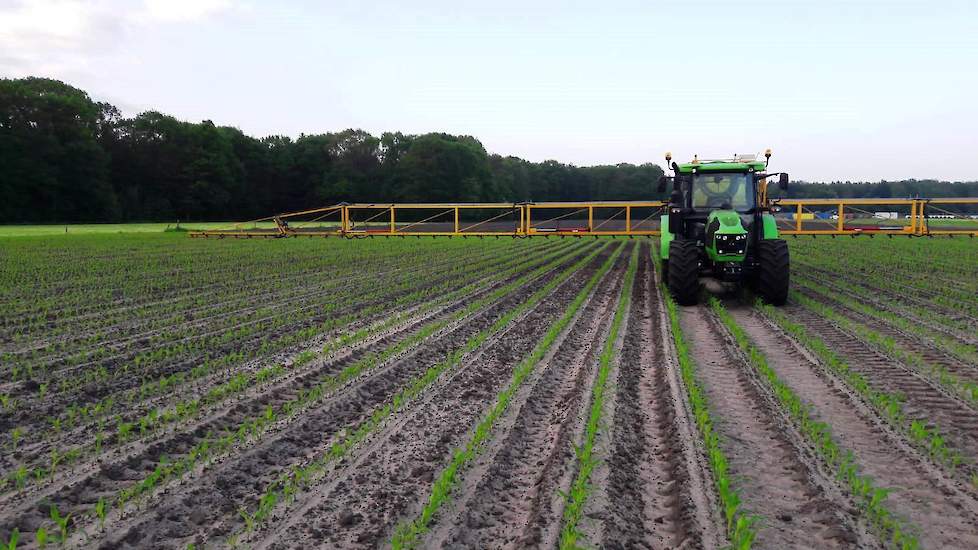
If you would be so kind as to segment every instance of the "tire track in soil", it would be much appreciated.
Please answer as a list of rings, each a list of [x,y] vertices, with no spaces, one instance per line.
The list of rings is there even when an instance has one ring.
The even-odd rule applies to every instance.
[[[667,361],[662,318],[664,313],[648,248],[643,247],[636,276],[632,300],[617,368],[617,383],[610,383],[613,406],[607,457],[597,468],[608,472],[604,500],[592,514],[601,525],[601,548],[700,548],[715,545],[724,535],[708,532],[715,527],[710,521],[708,505],[696,491],[712,491],[690,468],[686,455],[694,445],[682,435],[695,433],[695,427],[688,423],[682,402],[672,395],[669,377],[674,376]],[[686,423],[684,433],[680,423]]]
[[[932,320],[923,318],[911,308],[907,307],[904,299],[903,304],[897,305],[892,297],[888,297],[881,289],[875,287],[869,290],[866,286],[850,285],[858,289],[863,289],[862,292],[843,287],[832,280],[827,280],[809,273],[791,275],[802,281],[806,281],[820,285],[838,294],[880,310],[901,316],[934,332],[940,333],[962,344],[974,346],[978,345],[978,337],[947,325],[938,323]],[[798,286],[794,286],[798,290],[803,290]]]
[[[164,496],[153,514],[135,519],[115,528],[113,536],[102,544],[104,548],[127,547],[183,547],[189,542],[200,544],[207,540],[227,536],[241,523],[238,510],[252,505],[264,489],[290,467],[310,457],[319,455],[343,430],[364,420],[379,406],[387,402],[411,380],[449,355],[458,345],[492,324],[557,275],[557,268],[426,342],[414,351],[383,368],[373,371],[342,394],[332,397],[276,434],[232,457]],[[561,285],[560,289],[568,288],[573,277]],[[593,269],[594,261],[581,271]],[[582,250],[574,259],[590,250]]]
[[[916,307],[941,314],[949,318],[978,330],[978,319],[960,311],[952,309],[933,300],[937,293],[922,297],[915,289],[907,288],[905,292],[899,293],[891,289],[869,285],[863,280],[848,274],[831,272],[815,265],[801,264],[808,273],[805,275],[813,277],[818,282],[839,279],[849,284],[866,290],[869,295],[878,295],[898,304],[914,304]],[[961,330],[953,326],[944,326],[949,330]]]
[[[8,532],[16,526],[22,532],[33,531],[48,518],[47,507],[37,503],[50,501],[55,503],[63,514],[72,513],[76,515],[91,510],[100,497],[107,497],[152,473],[160,456],[166,455],[173,459],[183,456],[202,438],[210,432],[219,434],[226,429],[234,429],[241,420],[261,413],[267,405],[277,406],[315,385],[320,378],[337,373],[368,353],[390,347],[416,333],[425,322],[446,316],[463,307],[465,303],[460,300],[431,319],[414,322],[379,339],[371,349],[358,348],[347,355],[331,359],[318,369],[310,369],[269,388],[260,388],[261,393],[240,399],[189,427],[169,433],[162,439],[145,445],[138,445],[129,453],[101,463],[99,467],[68,478],[58,485],[27,495],[15,502],[6,502],[0,520],[0,533]],[[566,260],[528,285],[494,303],[490,308],[474,314],[441,332],[451,332],[488,317],[498,318],[524,295],[528,295],[556,275],[559,269],[588,251],[578,250]],[[379,386],[375,391],[366,381],[381,377],[390,369],[388,365],[379,367],[353,382],[339,389],[325,400],[354,400],[358,396],[365,400],[383,392]],[[305,438],[320,442],[321,426],[309,426],[313,430]],[[421,347],[415,347],[406,354],[418,353],[425,354],[433,339],[429,338]],[[309,442],[300,440],[298,445],[307,449]],[[277,463],[273,452],[270,457],[272,467]],[[242,487],[251,488],[251,482],[249,478]],[[301,417],[294,422],[310,424]],[[184,516],[177,522],[168,522],[179,524],[189,516]]]
[[[903,408],[909,418],[933,421],[942,428],[950,446],[972,460],[978,458],[978,413],[957,398],[897,361],[879,352],[873,347],[814,312],[803,307],[791,305],[782,309],[789,319],[804,326],[811,332],[818,335],[833,351],[845,360],[851,369],[863,375],[874,390],[901,395]]]
[[[461,481],[457,498],[434,526],[431,534],[421,545],[427,548],[508,548],[553,547],[559,535],[564,499],[558,491],[567,489],[573,479],[575,460],[574,446],[580,443],[595,378],[597,359],[608,332],[631,251],[623,250],[615,265],[597,287],[572,324],[555,344],[542,365],[518,392],[482,455]]]
[[[832,308],[838,313],[853,321],[864,325],[881,335],[892,338],[902,350],[919,354],[929,365],[941,367],[960,378],[973,382],[978,382],[978,365],[970,364],[947,353],[938,346],[925,338],[905,332],[880,320],[849,308],[844,304],[835,301],[819,293],[802,288],[797,291],[804,296]],[[927,372],[920,375],[928,376]],[[973,407],[972,402],[967,405]]]
[[[881,419],[840,381],[830,374],[801,346],[756,311],[745,307],[728,307],[739,326],[745,330],[753,343],[766,357],[769,365],[785,383],[813,407],[810,411],[814,418],[828,423],[832,428],[832,434],[842,447],[854,451],[862,474],[871,476],[879,486],[894,489],[884,503],[889,509],[923,529],[919,538],[923,548],[978,548],[978,501],[957,489],[954,482],[920,456]]]
[[[720,444],[727,456],[729,471],[735,480],[746,511],[760,516],[755,545],[759,548],[848,548],[856,544],[858,537],[852,526],[856,523],[852,512],[825,490],[832,485],[823,479],[808,457],[802,454],[796,441],[799,437],[786,426],[787,421],[761,388],[749,369],[727,341],[724,330],[706,306],[680,307],[681,324],[710,406],[715,415]]]
[[[341,466],[329,476],[330,481],[307,495],[304,505],[290,509],[288,516],[256,544],[256,548],[290,548],[314,545],[335,548],[359,548],[379,546],[389,539],[397,522],[420,511],[430,490],[431,481],[469,434],[473,426],[512,377],[513,370],[545,334],[550,326],[565,310],[587,280],[595,273],[611,252],[607,248],[589,265],[576,274],[542,302],[521,322],[514,325],[483,346],[459,371],[432,389],[403,417],[394,422],[368,446]]]

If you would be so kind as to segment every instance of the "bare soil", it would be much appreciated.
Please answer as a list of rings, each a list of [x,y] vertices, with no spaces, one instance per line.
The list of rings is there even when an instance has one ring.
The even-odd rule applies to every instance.
[[[917,526],[927,526],[918,533],[924,548],[978,548],[978,501],[956,488],[956,483],[919,456],[903,439],[885,427],[885,423],[795,342],[754,310],[745,307],[731,310],[739,325],[746,330],[752,341],[769,359],[768,363],[788,385],[812,407],[810,411],[814,417],[833,426],[833,435],[842,447],[853,451],[863,474],[872,477],[879,486],[891,488],[893,492],[886,497],[885,505]]]
[[[820,473],[814,460],[804,451],[799,437],[788,428],[786,420],[763,390],[750,369],[722,338],[724,330],[705,305],[682,309],[682,325],[698,369],[697,373],[716,417],[716,427],[729,463],[730,473],[737,479],[745,510],[761,518],[756,544],[761,548],[850,548],[859,543],[856,512],[833,492],[831,482]]]
[[[689,406],[653,255],[654,240],[586,240],[563,247],[512,244],[504,266],[523,266],[511,277],[487,255],[467,276],[474,285],[434,303],[412,291],[451,288],[446,261],[411,269],[384,264],[337,283],[306,262],[295,274],[309,279],[279,286],[275,275],[257,274],[246,284],[209,282],[196,288],[154,286],[141,297],[114,293],[102,304],[79,303],[54,310],[38,334],[22,335],[35,321],[0,315],[0,353],[51,367],[33,380],[0,380],[0,396],[22,400],[25,405],[0,409],[0,544],[18,529],[21,548],[38,548],[37,530],[46,529],[50,544],[73,548],[389,548],[396,528],[419,518],[440,475],[511,381],[516,368],[532,352],[615,248],[622,244],[621,254],[507,403],[473,460],[458,471],[446,501],[430,519],[418,548],[557,548],[569,490],[580,466],[576,449],[582,444],[598,371],[633,249],[639,260],[624,323],[611,347],[611,368],[594,448],[595,459],[579,527],[583,547],[717,549],[730,546],[704,446]],[[900,363],[811,311],[791,303],[780,311],[816,334],[877,389],[901,395],[910,418],[928,419],[946,429],[947,442],[969,460],[953,471],[935,461],[879,415],[798,342],[784,334],[757,309],[727,298],[724,304],[781,379],[802,397],[814,417],[829,424],[836,442],[854,452],[860,471],[891,491],[884,504],[914,529],[922,548],[978,548],[978,482],[971,478],[978,455],[978,410],[916,367]],[[744,511],[757,516],[755,548],[886,548],[890,544],[802,435],[708,306],[680,308],[681,325]],[[211,391],[240,374],[284,363],[288,371],[209,403],[194,415],[122,442],[111,428],[100,451],[89,449],[102,420],[91,416],[60,432],[39,435],[72,404],[92,404],[107,396],[128,396],[147,379],[187,370],[206,359],[290,337],[323,320],[369,308],[373,313],[190,380],[173,389],[121,401],[112,412],[112,425]],[[365,358],[382,357],[367,368],[184,472],[159,479],[140,497],[119,505],[118,495],[152,477],[160,465],[191,457],[196,444],[224,436],[331,379]],[[975,366],[954,358],[933,343],[844,307],[836,310],[963,379],[978,381]],[[267,522],[249,525],[260,498],[288,473],[314,462],[325,464],[293,497],[276,503]],[[462,347],[586,255],[607,245],[589,262],[478,346]],[[540,276],[476,311],[462,309],[541,264],[540,251],[561,258]],[[180,341],[189,347],[130,377],[121,370],[137,353]],[[927,292],[903,299],[851,278],[846,280],[882,298],[873,305],[912,313],[929,304]],[[112,377],[40,395],[36,384],[82,373],[98,366],[108,367]],[[967,329],[977,321],[962,315],[953,323],[910,318],[966,344],[978,341]],[[461,357],[405,402],[394,397],[450,357]],[[327,339],[378,325],[364,340],[319,354]],[[88,449],[76,462],[47,474],[53,451]],[[249,327],[258,329],[204,349],[191,347],[207,336]],[[331,460],[330,448],[364,425],[373,426],[365,437]],[[50,283],[43,291],[59,296],[90,284],[82,280]],[[333,290],[374,279],[358,294],[330,300]],[[69,517],[67,540],[60,542],[51,509]],[[193,274],[193,264],[176,264],[153,273]],[[398,407],[375,426],[367,421],[397,401]],[[99,500],[109,503],[106,518],[94,513]],[[21,470],[32,479],[23,488],[14,480]],[[15,445],[14,426],[30,434]],[[297,315],[273,330],[268,322]],[[96,324],[102,311],[113,320]],[[490,226],[506,232],[509,221]],[[394,284],[416,278],[410,288]],[[829,275],[812,270],[815,281]]]

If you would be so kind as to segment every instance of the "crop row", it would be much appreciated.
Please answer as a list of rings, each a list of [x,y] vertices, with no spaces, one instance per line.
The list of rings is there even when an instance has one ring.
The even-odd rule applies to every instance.
[[[910,417],[906,412],[902,395],[876,389],[868,378],[850,366],[846,359],[824,341],[820,336],[801,324],[794,322],[778,309],[764,305],[760,305],[762,312],[786,333],[793,337],[818,357],[823,364],[876,411],[897,431],[906,435],[911,442],[941,465],[953,472],[965,462],[964,457],[948,444],[947,429],[926,417],[916,418]]]
[[[635,245],[632,252],[613,319],[600,356],[597,377],[592,394],[583,441],[579,447],[575,449],[577,458],[576,475],[567,494],[559,545],[562,550],[571,550],[579,547],[579,543],[584,537],[580,530],[580,523],[584,513],[585,503],[592,491],[591,476],[599,461],[593,452],[599,429],[606,422],[602,417],[605,410],[605,398],[607,390],[608,378],[613,368],[618,368],[614,363],[615,355],[620,350],[617,345],[622,325],[631,302],[634,281],[637,270],[640,247]]]
[[[978,291],[978,262],[964,260],[974,257],[974,244],[968,240],[894,239],[877,239],[869,247],[863,242],[851,239],[812,240],[801,239],[792,241],[792,262],[797,271],[802,272],[809,268],[821,270],[849,280],[865,281],[871,285],[903,296],[924,298],[931,307],[939,307],[973,318],[978,318],[978,303],[973,299]]]
[[[450,461],[435,478],[425,505],[415,518],[402,522],[397,528],[391,542],[393,549],[415,547],[421,536],[426,532],[439,509],[451,498],[451,493],[463,470],[471,464],[491,436],[493,428],[510,404],[516,392],[538,365],[561,333],[569,324],[599,282],[611,268],[623,249],[621,244],[586,283],[560,317],[550,328],[528,356],[521,360],[506,388],[498,394],[494,404],[473,428],[469,439],[465,445],[455,450]]]
[[[130,502],[139,497],[153,493],[157,488],[180,477],[198,464],[212,461],[245,445],[251,444],[273,425],[279,426],[285,421],[298,417],[301,412],[348,384],[363,373],[373,370],[409,349],[419,345],[433,334],[454,320],[466,316],[550,270],[557,264],[552,262],[498,289],[491,294],[446,318],[442,318],[424,325],[410,337],[388,348],[367,354],[336,374],[327,374],[311,385],[305,384],[305,389],[300,389],[292,398],[277,404],[270,403],[257,411],[254,415],[236,421],[235,425],[224,427],[220,433],[206,435],[187,451],[161,458],[145,477],[118,491],[111,501],[111,509],[123,509]],[[93,509],[88,515],[98,512]]]
[[[451,281],[413,298],[421,303],[420,308],[408,308],[377,323],[351,332],[343,333],[326,343],[321,349],[307,350],[296,355],[291,362],[274,364],[257,369],[232,369],[235,374],[222,383],[210,386],[198,396],[183,399],[173,403],[153,406],[139,416],[139,408],[129,408],[109,422],[99,422],[96,437],[79,447],[65,449],[53,448],[50,453],[50,468],[36,467],[31,472],[31,476],[40,479],[53,473],[56,465],[68,466],[82,456],[99,453],[114,446],[140,440],[171,424],[187,422],[255,385],[265,386],[286,375],[295,376],[302,365],[318,360],[342,348],[357,344],[373,336],[389,330],[398,324],[423,314],[443,304],[467,295],[486,282],[480,278],[469,276]],[[541,259],[516,258],[512,263],[504,262],[494,268],[490,282],[511,276],[535,264],[551,262],[567,251],[560,249]],[[14,486],[22,486],[27,476],[27,465],[22,462],[9,478]],[[405,304],[395,301],[385,306],[396,308]],[[362,310],[357,313],[365,317],[370,311]]]

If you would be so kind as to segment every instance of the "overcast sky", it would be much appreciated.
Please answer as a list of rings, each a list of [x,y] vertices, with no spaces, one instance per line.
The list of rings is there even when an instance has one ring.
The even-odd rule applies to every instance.
[[[954,180],[978,180],[978,1],[688,1],[682,2],[546,1],[282,1],[190,0],[22,1],[0,0],[0,77],[39,75],[63,80],[132,114],[152,108],[183,119],[235,126],[252,135],[318,133],[356,127],[378,134],[388,129],[414,133],[437,131],[477,136],[491,152],[535,160],[555,159],[579,165],[658,162],[668,149],[681,159],[775,150],[771,166],[804,180],[869,180],[935,177]]]

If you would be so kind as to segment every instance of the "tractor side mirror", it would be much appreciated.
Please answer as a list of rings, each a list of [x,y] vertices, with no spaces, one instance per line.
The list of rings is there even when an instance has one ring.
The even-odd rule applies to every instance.
[[[779,180],[778,185],[781,190],[787,190],[789,181],[789,177],[787,173],[781,173],[779,176]]]
[[[657,193],[661,193],[665,192],[667,185],[672,178],[668,177],[669,176],[661,175],[658,182]]]

